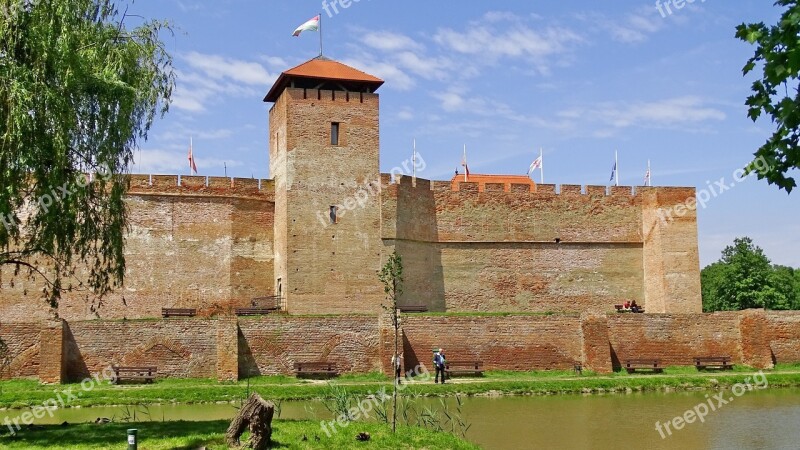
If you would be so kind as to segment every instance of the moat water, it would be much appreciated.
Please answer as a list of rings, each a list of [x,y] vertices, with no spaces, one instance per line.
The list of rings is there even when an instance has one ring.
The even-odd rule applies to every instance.
[[[737,398],[728,390],[720,396],[715,392],[624,394],[580,396],[469,398],[463,400],[462,416],[471,425],[466,438],[486,449],[606,449],[629,448],[672,449],[800,449],[800,389],[767,389],[747,392]],[[209,405],[154,405],[136,410],[138,420],[210,420],[229,419],[237,412],[232,404],[213,404]],[[121,417],[132,414],[133,408],[113,407],[59,409],[52,418],[47,416],[37,423],[90,422],[99,417]],[[283,402],[281,419],[329,419],[330,415],[320,402]],[[675,429],[674,417],[685,416],[687,411],[696,411],[694,421]],[[418,407],[439,407],[439,399],[420,399]],[[0,422],[6,416],[17,417],[23,410],[0,411]],[[709,402],[713,403],[715,411],[710,407],[702,422],[697,419],[697,413],[704,413]],[[455,410],[455,400],[450,399],[451,410]],[[661,432],[657,431],[656,422],[661,424]],[[672,422],[668,430],[665,422]]]

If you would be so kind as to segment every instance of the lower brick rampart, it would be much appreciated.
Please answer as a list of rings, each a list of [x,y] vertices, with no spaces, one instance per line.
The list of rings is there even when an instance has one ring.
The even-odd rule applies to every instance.
[[[159,377],[235,379],[259,375],[292,374],[295,361],[335,361],[342,373],[389,372],[394,340],[390,316],[384,315],[304,316],[275,315],[237,320],[233,317],[124,321],[41,322],[0,324],[0,337],[8,348],[8,363],[0,373],[1,378],[36,378],[49,383],[83,379],[113,364],[158,366]],[[480,360],[487,370],[570,370],[577,363],[601,373],[619,367],[627,358],[660,358],[665,366],[692,365],[694,356],[731,356],[734,363],[765,369],[776,363],[800,363],[800,312],[768,312],[752,310],[707,314],[639,314],[473,315],[402,315],[401,339],[407,371],[420,363],[430,369],[432,348],[444,347],[450,360]]]

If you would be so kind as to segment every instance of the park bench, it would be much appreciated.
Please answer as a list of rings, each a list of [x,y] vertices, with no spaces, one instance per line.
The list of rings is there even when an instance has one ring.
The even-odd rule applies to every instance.
[[[274,311],[273,309],[267,308],[253,307],[248,308],[235,308],[235,316],[255,316],[266,315]]]
[[[733,365],[729,356],[707,356],[705,357],[694,357],[695,367],[699,370],[709,369],[728,370],[733,370]]]
[[[468,361],[455,360],[451,361],[446,361],[445,367],[445,371],[448,377],[455,375],[473,374],[477,376],[482,376],[484,372],[483,367],[483,363],[480,361]]]
[[[629,359],[625,361],[625,368],[628,373],[633,373],[637,370],[647,370],[651,371],[655,373],[659,373],[663,372],[663,365],[662,367],[660,359]]]
[[[197,309],[179,308],[162,308],[162,317],[166,318],[173,317],[194,317],[197,313]]]
[[[154,381],[157,371],[157,367],[153,366],[138,367],[128,366],[111,366],[114,373],[111,380],[112,384],[118,384],[122,381],[143,381],[146,383],[151,383]]]
[[[300,377],[306,375],[325,376],[334,377],[338,375],[338,371],[336,367],[338,365],[334,362],[317,361],[319,362],[294,362],[294,370],[297,376]]]
[[[401,305],[397,307],[401,312],[406,313],[417,313],[428,312],[428,305]]]

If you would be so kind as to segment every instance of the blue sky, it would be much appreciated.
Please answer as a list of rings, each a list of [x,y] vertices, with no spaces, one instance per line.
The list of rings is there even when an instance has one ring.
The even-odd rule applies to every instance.
[[[187,144],[192,136],[200,175],[222,176],[226,163],[229,176],[268,178],[267,105],[261,100],[280,72],[315,57],[320,49],[316,32],[292,38],[292,30],[317,13],[322,13],[326,55],[387,80],[381,91],[381,170],[387,172],[410,158],[413,138],[428,167],[419,177],[448,180],[460,163],[463,144],[467,144],[470,169],[474,172],[522,174],[543,146],[546,183],[609,184],[615,149],[619,151],[621,185],[641,185],[650,159],[655,185],[708,187],[723,178],[732,186],[734,170],[744,166],[770,133],[770,122],[751,123],[743,105],[753,79],[741,77],[741,68],[754,49],[734,38],[734,26],[745,21],[775,22],[781,12],[769,2],[700,0],[662,16],[652,1],[456,2],[361,0],[328,16],[319,0],[222,0],[216,1],[162,0],[134,2],[128,13],[171,20],[179,31],[167,40],[178,70],[178,85],[170,113],[154,127],[149,139],[138,154],[136,172],[187,174]],[[709,201],[698,213],[702,265],[718,260],[720,251],[738,236],[750,235],[775,263],[800,267],[800,191],[791,196],[754,179],[746,179]]]

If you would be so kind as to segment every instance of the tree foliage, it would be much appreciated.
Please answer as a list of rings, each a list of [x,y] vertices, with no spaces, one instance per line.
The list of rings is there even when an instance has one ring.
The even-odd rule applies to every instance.
[[[702,283],[703,309],[707,312],[740,310],[754,308],[761,308],[779,310],[800,309],[800,290],[797,282],[799,270],[781,266],[773,266],[762,250],[754,244],[751,238],[737,238],[733,245],[728,247],[723,251],[721,260],[704,268],[701,275]]]
[[[743,69],[744,76],[749,74],[758,67],[762,67],[761,78],[752,84],[752,93],[745,102],[749,109],[749,117],[755,122],[764,114],[776,125],[777,129],[767,141],[756,153],[756,159],[763,158],[769,164],[758,166],[751,164],[747,169],[757,173],[759,179],[765,179],[790,193],[797,184],[791,173],[800,166],[800,88],[798,81],[800,77],[800,5],[798,0],[777,0],[775,6],[787,7],[777,25],[768,26],[763,23],[740,24],[737,28],[736,37],[756,46],[755,55],[747,61]]]
[[[124,242],[127,214],[123,198],[129,165],[135,148],[146,136],[155,118],[167,111],[175,80],[172,61],[159,36],[170,31],[168,24],[122,14],[112,0],[0,0],[3,17],[0,21],[0,269],[6,267],[5,276],[12,282],[21,276],[45,280],[42,294],[55,306],[62,292],[79,288],[101,296],[122,283],[125,269]]]

